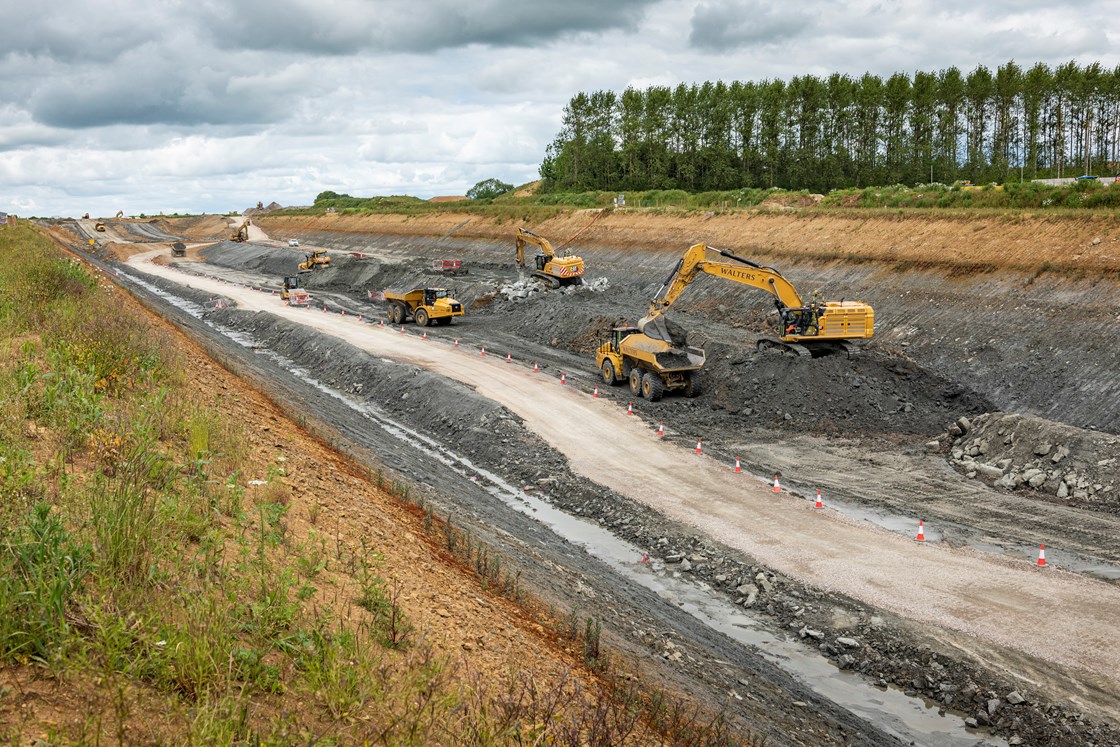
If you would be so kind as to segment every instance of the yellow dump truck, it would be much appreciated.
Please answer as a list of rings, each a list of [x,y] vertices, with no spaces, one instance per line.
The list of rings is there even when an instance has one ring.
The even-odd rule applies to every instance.
[[[438,288],[414,288],[409,290],[397,289],[385,289],[384,296],[388,303],[387,316],[391,323],[400,324],[412,317],[419,326],[428,326],[433,323],[444,325],[450,324],[453,317],[464,314],[463,306],[460,302],[450,296],[446,289]]]
[[[697,347],[654,338],[641,333],[637,327],[627,326],[612,329],[608,340],[599,346],[596,353],[596,361],[606,385],[628,383],[632,394],[654,401],[660,400],[665,392],[677,390],[689,397],[696,397],[701,393],[700,372],[705,362],[705,352]]]

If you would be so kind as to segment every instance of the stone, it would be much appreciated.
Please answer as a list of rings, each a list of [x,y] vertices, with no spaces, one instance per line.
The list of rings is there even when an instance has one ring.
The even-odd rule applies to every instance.
[[[760,572],[755,576],[755,581],[759,584],[764,591],[768,593],[772,592],[772,585],[764,573]]]
[[[1011,691],[1006,697],[1007,702],[1011,705],[1017,705],[1025,702],[1025,698],[1020,694],[1016,691]]]
[[[854,657],[848,654],[845,654],[839,657],[838,662],[840,669],[849,669],[854,665],[855,661]]]
[[[992,698],[987,700],[986,705],[988,716],[994,716],[1001,706],[1003,702],[998,698]]]
[[[1003,471],[998,467],[981,462],[977,462],[974,466],[977,473],[988,479],[995,480],[1003,476]]]
[[[955,439],[963,436],[964,432],[958,425],[954,423],[949,427],[947,431],[950,436]]]
[[[977,719],[972,717],[970,717],[965,719],[965,726],[968,728],[974,728],[972,729],[978,728],[979,725]]]
[[[926,449],[931,452],[936,452],[940,450],[941,446],[940,441],[937,440],[933,440],[926,443],[925,446]]]
[[[823,632],[811,629],[806,626],[801,628],[799,631],[799,637],[804,638],[808,637],[816,640],[821,640],[825,637]]]
[[[1059,445],[1051,457],[1052,463],[1056,464],[1069,455],[1070,451],[1068,447]]]
[[[1038,456],[1042,457],[1050,454],[1052,448],[1052,444],[1043,442],[1036,446],[1033,453]]]
[[[736,590],[739,594],[745,596],[753,594],[757,594],[759,590],[757,586],[753,584],[744,584],[736,588]]]
[[[1067,485],[1063,480],[1059,485],[1056,493],[1057,497],[1063,499],[1068,498],[1069,494],[1069,490]]]
[[[956,424],[960,429],[963,433],[967,433],[971,428],[971,423],[969,419],[965,416],[961,416],[956,422]]]
[[[681,560],[680,567],[680,571],[690,571],[692,568],[692,563],[686,558]]]
[[[840,637],[835,641],[839,644],[848,648],[859,648],[862,646],[858,640],[848,637]]]
[[[677,554],[672,554],[665,557],[665,563],[670,564],[680,563],[684,559],[683,555]]]

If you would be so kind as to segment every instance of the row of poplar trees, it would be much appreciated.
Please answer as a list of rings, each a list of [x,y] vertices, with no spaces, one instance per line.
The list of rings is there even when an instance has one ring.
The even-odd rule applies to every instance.
[[[826,78],[809,75],[782,80],[629,88],[620,95],[610,91],[576,94],[565,107],[561,130],[549,146],[539,171],[551,191],[678,189],[697,191],[773,187],[820,192],[845,187],[968,180],[983,183],[1085,174],[1116,175],[1120,164],[1120,68],[1106,70],[1098,63],[1081,66],[1072,61],[1054,68],[1040,63],[1025,70],[1012,60],[993,71],[980,65],[966,75],[954,66],[939,72],[896,73],[887,79],[868,73],[858,78],[836,73]]]

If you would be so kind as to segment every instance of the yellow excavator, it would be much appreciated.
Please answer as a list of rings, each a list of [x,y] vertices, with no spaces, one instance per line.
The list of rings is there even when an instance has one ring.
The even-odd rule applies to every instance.
[[[234,231],[230,238],[231,241],[238,242],[244,242],[248,240],[249,226],[249,221],[246,220]]]
[[[539,252],[534,258],[535,268],[532,275],[553,289],[566,285],[580,284],[585,270],[583,259],[576,256],[559,256],[548,240],[535,233],[519,227],[516,236],[516,260],[519,267],[525,268],[525,246],[530,245],[538,246]]]
[[[771,292],[777,307],[780,327],[777,336],[760,338],[758,349],[779,349],[794,356],[809,357],[841,352],[852,354],[851,340],[871,339],[874,331],[874,313],[872,307],[859,301],[822,302],[814,299],[807,305],[789,281],[776,270],[745,259],[725,250],[711,249],[735,263],[706,260],[708,245],[696,243],[685,253],[651,302],[647,316],[640,320],[637,327],[618,327],[611,330],[610,338],[596,349],[596,362],[606,384],[628,382],[633,393],[656,402],[665,391],[682,390],[687,397],[700,394],[699,372],[705,361],[705,351],[687,344],[687,334],[662,315],[700,274],[708,274]]]

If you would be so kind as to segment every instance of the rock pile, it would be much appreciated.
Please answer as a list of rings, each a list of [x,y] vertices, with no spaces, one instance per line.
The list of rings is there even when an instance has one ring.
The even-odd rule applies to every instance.
[[[1079,506],[1114,512],[1120,511],[1120,437],[1072,427],[1028,415],[1000,413],[987,413],[972,420],[962,417],[948,428],[951,463],[971,477],[978,477],[996,486],[1012,490],[1035,490]]]
[[[582,292],[592,292],[597,293],[607,291],[610,286],[609,280],[603,277],[592,279],[585,279],[582,284],[565,286],[555,290],[550,290],[541,282],[533,279],[521,280],[500,286],[497,293],[509,301],[518,301],[527,299],[537,294],[548,292],[570,295]]]

